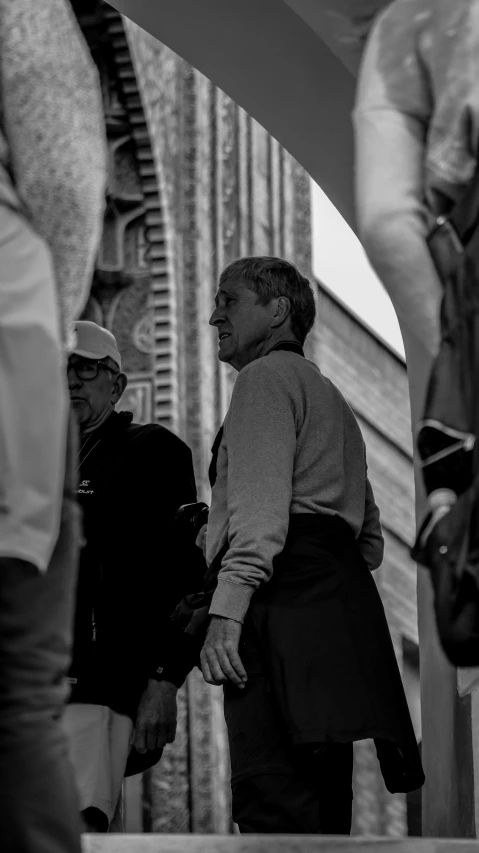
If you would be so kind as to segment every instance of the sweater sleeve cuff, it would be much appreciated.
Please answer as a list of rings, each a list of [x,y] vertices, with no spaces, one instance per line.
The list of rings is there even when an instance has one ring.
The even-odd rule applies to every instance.
[[[239,622],[243,623],[246,614],[254,591],[253,587],[235,583],[225,580],[219,579],[216,588],[209,611],[210,615],[220,616],[225,618],[229,618]]]

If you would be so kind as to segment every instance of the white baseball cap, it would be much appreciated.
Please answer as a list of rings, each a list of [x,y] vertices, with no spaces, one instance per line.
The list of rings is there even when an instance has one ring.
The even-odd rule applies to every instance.
[[[76,336],[75,348],[71,350],[71,354],[79,355],[91,360],[99,360],[109,357],[116,363],[121,371],[121,358],[115,337],[111,332],[91,321],[77,321],[74,325],[74,332]]]

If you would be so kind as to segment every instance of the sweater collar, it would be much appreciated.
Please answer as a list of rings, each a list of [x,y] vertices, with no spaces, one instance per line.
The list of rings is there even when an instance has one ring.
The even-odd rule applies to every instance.
[[[295,352],[303,357],[304,357],[304,351],[302,345],[298,342],[293,340],[289,341],[280,341],[269,349],[264,355],[267,355],[274,351],[282,350]]]
[[[223,424],[217,434],[212,449],[212,456],[209,468],[209,477],[211,488],[214,484],[216,480],[217,469],[216,471],[218,453],[223,434]],[[295,352],[304,358],[304,351],[302,346],[296,341],[280,341],[268,350],[265,354],[265,356],[274,351],[282,350]]]
[[[111,432],[115,432],[127,428],[132,423],[133,417],[133,413],[124,411],[118,412],[113,410],[106,419],[96,427],[96,428],[84,431],[81,435],[82,440],[86,438],[89,435],[95,433],[99,438]]]

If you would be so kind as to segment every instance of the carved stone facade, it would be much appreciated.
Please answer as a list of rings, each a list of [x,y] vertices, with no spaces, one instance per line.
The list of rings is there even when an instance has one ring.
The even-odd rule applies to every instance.
[[[101,0],[75,0],[77,14],[101,74],[110,152],[110,168],[104,236],[85,316],[105,325],[116,334],[130,381],[121,406],[134,412],[137,422],[156,420],[178,433],[192,447],[200,499],[210,500],[207,472],[211,445],[226,411],[234,380],[234,372],[218,362],[216,335],[208,324],[220,269],[238,255],[277,254],[294,262],[312,278],[309,178],[284,149],[241,109],[197,71]],[[416,645],[415,570],[407,555],[407,543],[413,535],[412,456],[408,419],[406,367],[317,285],[319,320],[309,340],[307,352],[342,389],[358,415],[368,445],[371,476],[383,514],[387,545],[386,561],[378,579],[400,660],[403,638]],[[141,819],[127,808],[127,822],[148,832],[233,833],[228,784],[229,769],[220,690],[207,687],[196,671],[181,692],[178,737],[155,769],[129,784],[141,788]],[[407,833],[405,798],[388,796],[382,783],[372,745],[365,741],[356,748],[354,833],[400,835]]]

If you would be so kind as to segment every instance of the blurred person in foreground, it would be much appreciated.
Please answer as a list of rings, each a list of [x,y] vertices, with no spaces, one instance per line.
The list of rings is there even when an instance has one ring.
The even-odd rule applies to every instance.
[[[479,603],[475,587],[469,580],[477,570],[477,543],[470,531],[476,531],[477,499],[475,488],[478,472],[476,448],[479,425],[477,398],[479,359],[478,239],[479,231],[479,0],[395,0],[376,18],[366,46],[359,77],[354,116],[356,143],[356,197],[359,233],[371,262],[389,293],[407,334],[405,340],[409,362],[415,352],[417,370],[408,372],[417,452],[426,499],[412,556],[431,572],[438,636],[451,663],[460,667],[478,664],[477,626]]]
[[[448,215],[477,170],[479,143],[479,0],[394,0],[376,19],[366,44],[359,76],[354,114],[356,153],[356,200],[359,234],[371,263],[391,297],[400,320],[404,320],[431,359],[437,354],[440,337],[439,315],[442,285],[425,239],[437,217]]]
[[[219,359],[239,371],[228,412],[215,442],[211,467],[212,499],[206,535],[206,592],[186,625],[185,635],[195,636],[195,623],[207,610],[207,634],[201,653],[201,669],[208,684],[224,684],[224,707],[230,747],[234,820],[242,833],[347,834],[351,831],[353,742],[373,737],[387,788],[390,792],[417,790],[424,782],[421,762],[381,599],[371,574],[383,561],[383,540],[379,515],[367,473],[365,446],[357,421],[340,392],[304,354],[303,345],[315,319],[315,302],[310,282],[291,264],[278,258],[256,257],[234,261],[222,273],[210,323],[218,330]],[[171,643],[162,663],[164,680],[179,683],[191,666],[192,654],[174,655]],[[173,627],[187,611],[185,602],[178,606]]]
[[[75,324],[76,344],[68,359],[68,382],[71,400],[80,428],[80,450],[77,461],[79,474],[78,499],[83,511],[85,543],[80,558],[72,663],[69,674],[71,693],[64,719],[80,795],[80,809],[88,832],[122,831],[121,790],[125,772],[131,776],[158,762],[164,745],[174,740],[176,727],[176,688],[172,684],[168,694],[156,679],[159,660],[165,652],[165,634],[173,608],[181,597],[200,586],[205,567],[202,553],[175,518],[180,506],[196,504],[196,489],[191,450],[180,438],[160,424],[135,424],[131,412],[115,410],[128,384],[114,334],[92,322],[80,321]],[[158,721],[168,707],[173,711],[169,729],[158,731]]]
[[[65,676],[68,669],[80,523],[74,497],[74,434],[67,435],[69,405],[64,368],[69,326],[85,302],[101,233],[106,173],[106,140],[98,75],[67,0],[0,0],[0,363],[0,834],[3,853],[70,853],[81,850],[76,792],[65,740],[59,722],[66,696]]]

